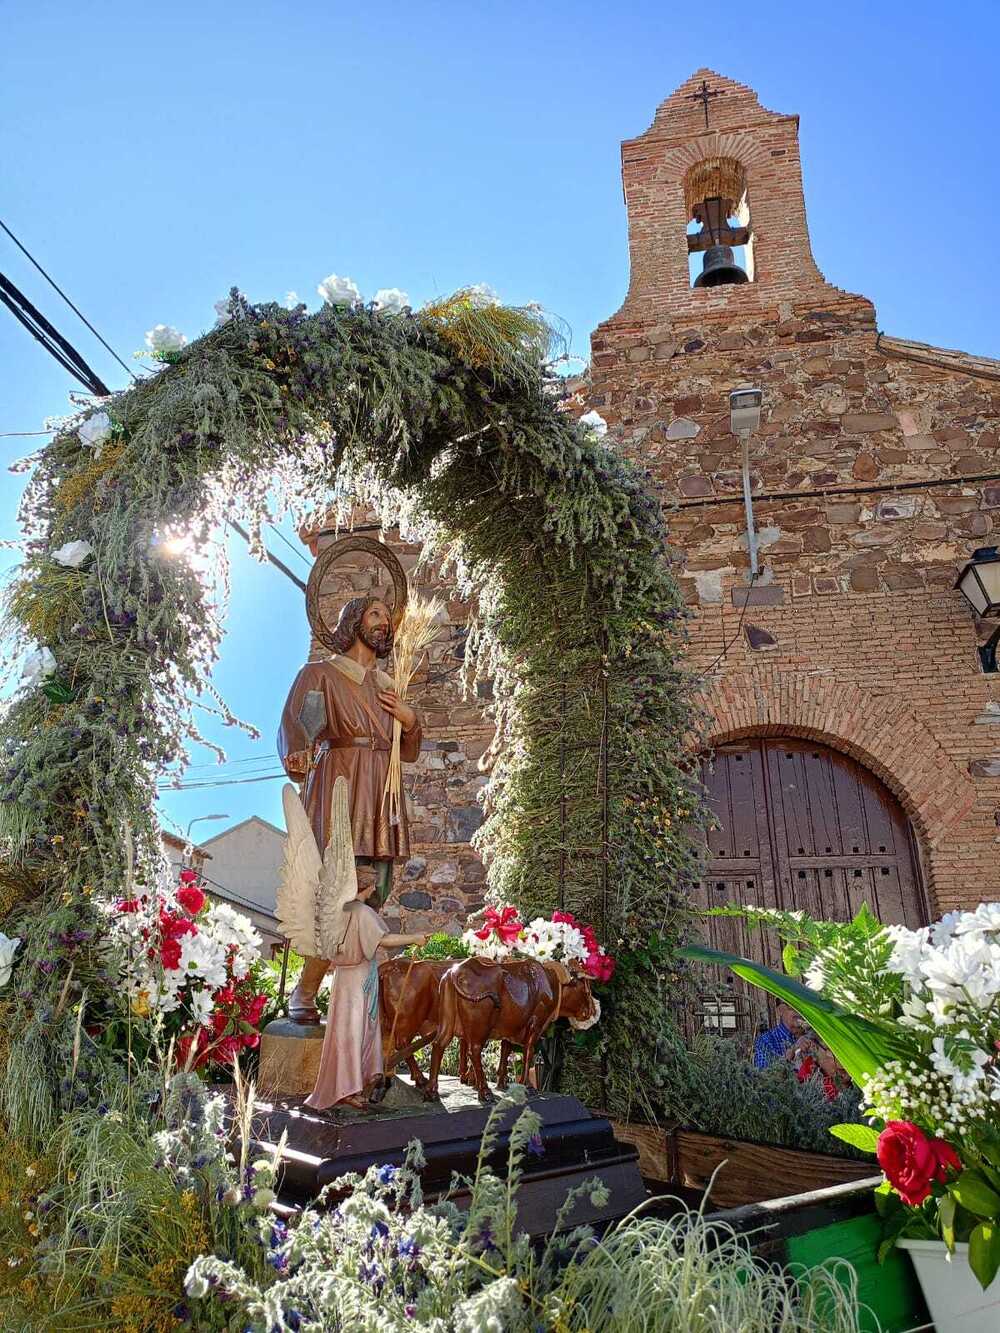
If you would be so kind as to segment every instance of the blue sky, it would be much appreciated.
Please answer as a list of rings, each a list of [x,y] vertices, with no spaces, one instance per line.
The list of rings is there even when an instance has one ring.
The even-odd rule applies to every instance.
[[[995,129],[996,51],[1000,37],[1000,6],[985,3],[693,5],[689,3],[373,3],[192,3],[157,5],[4,0],[0,79],[4,169],[0,185],[0,217],[28,245],[127,362],[153,323],[172,323],[193,338],[212,323],[212,303],[236,283],[254,299],[282,299],[290,288],[315,307],[317,282],[331,272],[350,275],[367,297],[384,285],[404,288],[416,304],[471,282],[488,281],[509,302],[536,300],[568,322],[581,353],[595,324],[619,307],[628,281],[618,144],[648,127],[658,102],[703,64],[753,86],[769,109],[799,113],[808,215],[816,260],[831,282],[874,298],[884,331],[998,357],[996,247],[988,226],[1000,210]],[[262,728],[261,744],[227,732],[232,757],[269,759],[284,693],[308,646],[300,595],[282,576],[236,552],[229,632],[216,682],[236,711]],[[0,308],[0,432],[31,431],[65,408],[69,382],[63,371]],[[0,268],[54,321],[113,388],[125,374],[0,234]],[[175,820],[224,811],[233,822],[255,812],[280,823],[279,782],[190,790],[165,802]],[[0,473],[0,538],[12,538],[20,478]],[[0,437],[5,467],[36,441]],[[274,550],[304,573],[306,566],[275,540]],[[227,768],[221,777],[255,772],[251,764]],[[204,838],[226,826],[222,821],[195,829]],[[203,768],[190,778],[219,779],[219,769]]]

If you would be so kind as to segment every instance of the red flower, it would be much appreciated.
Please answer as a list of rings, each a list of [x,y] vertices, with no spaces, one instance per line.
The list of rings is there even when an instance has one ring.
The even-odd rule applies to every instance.
[[[180,916],[165,909],[161,909],[159,922],[161,934],[166,938],[176,939],[186,934],[197,934],[197,928],[193,921],[186,917]]]
[[[179,875],[179,881],[181,885],[189,885],[196,884],[199,878],[198,873],[192,869],[183,869]]]
[[[552,913],[551,919],[553,923],[564,923],[579,928],[578,924],[573,914],[561,910],[557,910]]]
[[[937,1160],[937,1169],[935,1173],[935,1179],[941,1183],[946,1183],[950,1171],[962,1171],[962,1163],[952,1146],[942,1139],[936,1138],[929,1142]]]
[[[892,1186],[896,1189],[904,1203],[917,1207],[931,1194],[931,1181],[946,1181],[948,1169],[960,1169],[961,1163],[951,1146],[941,1139],[931,1140],[913,1123],[901,1121],[889,1121],[879,1137],[876,1152],[879,1163]]]
[[[175,969],[179,967],[181,955],[181,946],[179,941],[175,938],[168,937],[163,940],[160,950],[161,963],[164,969]]]
[[[503,907],[502,913],[491,907],[487,908],[484,918],[484,924],[482,928],[475,932],[476,937],[482,940],[486,940],[494,930],[504,944],[511,944],[520,934],[523,928],[523,924],[519,918],[517,909],[511,906]]]
[[[242,1012],[243,1020],[255,1026],[259,1022],[268,998],[266,994],[260,994],[252,999],[252,1000]]]
[[[202,889],[193,883],[183,883],[177,893],[177,899],[181,906],[193,916],[197,915],[205,905],[206,896]]]
[[[215,991],[214,999],[216,1004],[220,1005],[231,1004],[235,1002],[236,996],[232,985],[228,985]]]
[[[260,1033],[251,1033],[243,1037],[243,1046],[249,1049],[254,1049],[259,1045],[260,1039]]]
[[[138,911],[140,906],[140,900],[137,898],[129,898],[127,899],[120,899],[116,900],[115,905],[116,910],[121,913],[132,913]]]

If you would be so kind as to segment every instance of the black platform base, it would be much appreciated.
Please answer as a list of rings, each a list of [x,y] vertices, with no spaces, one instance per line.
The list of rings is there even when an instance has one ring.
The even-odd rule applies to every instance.
[[[362,1173],[374,1164],[402,1164],[408,1143],[417,1138],[423,1145],[426,1163],[420,1174],[425,1195],[430,1202],[449,1191],[453,1174],[473,1175],[489,1110],[478,1105],[455,1079],[441,1079],[442,1103],[434,1110],[424,1109],[342,1119],[328,1118],[305,1107],[301,1099],[257,1103],[254,1124],[255,1145],[258,1151],[273,1152],[283,1132],[288,1131],[278,1203],[294,1211],[312,1202],[322,1188],[353,1172]],[[567,1222],[571,1226],[589,1223],[600,1226],[625,1215],[646,1198],[635,1149],[615,1140],[609,1121],[591,1113],[576,1098],[560,1095],[533,1095],[528,1103],[541,1119],[540,1152],[527,1154],[518,1201],[519,1226],[533,1237],[550,1234],[569,1189],[595,1177],[606,1185],[610,1196],[607,1205],[595,1208],[585,1195]],[[510,1129],[520,1110],[513,1108],[505,1113],[497,1148],[489,1161],[498,1174],[505,1173]],[[451,1196],[460,1207],[468,1200],[461,1192]]]

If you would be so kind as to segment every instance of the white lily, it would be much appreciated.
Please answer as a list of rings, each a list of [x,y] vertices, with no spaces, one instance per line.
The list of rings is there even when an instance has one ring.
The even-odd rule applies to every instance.
[[[0,988],[5,987],[10,981],[15,955],[21,943],[21,939],[17,937],[8,937],[0,931]]]
[[[56,668],[56,661],[50,649],[46,647],[42,647],[29,655],[25,660],[21,675],[21,679],[28,685],[34,685],[54,672]]]
[[[320,282],[317,288],[318,293],[326,303],[333,305],[350,305],[361,301],[361,294],[359,289],[352,279],[331,274]]]
[[[83,445],[93,449],[95,459],[99,458],[104,443],[112,433],[113,425],[109,416],[106,412],[101,411],[91,415],[81,424],[77,431],[78,437]]]
[[[608,428],[607,423],[603,417],[594,409],[580,417],[578,424],[598,438],[602,438],[607,434]]]
[[[383,312],[393,314],[399,313],[406,307],[410,305],[409,295],[403,290],[395,288],[379,289],[375,294],[373,301],[375,308]]]
[[[65,543],[59,548],[51,553],[51,558],[57,563],[65,567],[77,569],[93,554],[94,548],[88,541],[80,539]]]
[[[162,324],[158,324],[145,333],[145,342],[150,351],[155,355],[179,351],[187,344],[187,337],[174,327]]]

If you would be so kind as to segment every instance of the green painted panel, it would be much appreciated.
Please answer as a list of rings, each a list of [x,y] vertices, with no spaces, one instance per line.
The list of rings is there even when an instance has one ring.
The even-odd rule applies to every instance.
[[[787,1239],[787,1262],[811,1267],[832,1259],[847,1259],[857,1271],[859,1301],[875,1314],[884,1333],[900,1333],[928,1322],[929,1318],[912,1266],[906,1253],[895,1249],[881,1266],[876,1257],[881,1235],[880,1220],[873,1214],[835,1223]],[[861,1321],[865,1333],[870,1333],[878,1327],[869,1316]]]

